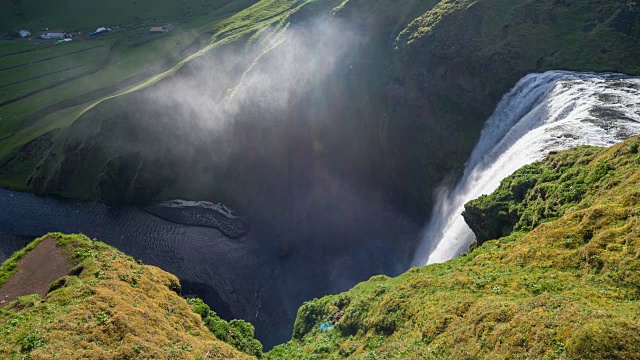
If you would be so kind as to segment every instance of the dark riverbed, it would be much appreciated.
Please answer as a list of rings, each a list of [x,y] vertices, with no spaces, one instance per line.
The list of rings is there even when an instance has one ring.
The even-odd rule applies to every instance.
[[[200,296],[225,318],[242,318],[256,325],[256,336],[269,348],[290,338],[297,308],[306,300],[332,293],[344,291],[370,276],[381,273],[395,275],[405,270],[410,261],[412,248],[401,244],[414,244],[420,229],[391,212],[383,209],[351,212],[356,214],[346,224],[334,218],[328,220],[312,212],[301,219],[292,219],[290,224],[272,224],[268,218],[253,220],[250,234],[238,239],[229,239],[216,229],[181,225],[164,220],[136,207],[111,207],[95,202],[82,202],[50,197],[42,197],[0,189],[0,259],[7,257],[33,238],[49,232],[82,233],[112,245],[146,263],[158,266],[177,275],[182,281],[185,295]],[[298,239],[297,246],[284,245],[290,237]],[[365,203],[350,206],[364,209]]]

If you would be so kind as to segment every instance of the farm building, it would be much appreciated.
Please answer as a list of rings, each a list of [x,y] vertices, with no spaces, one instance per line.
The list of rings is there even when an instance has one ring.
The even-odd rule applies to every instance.
[[[48,39],[64,39],[66,36],[66,34],[62,32],[51,32],[46,34]]]
[[[46,39],[60,39],[71,38],[71,35],[63,32],[51,32],[44,34],[40,35],[41,38]]]
[[[97,28],[96,31],[90,34],[90,37],[95,37],[108,32],[112,30],[110,28],[100,27],[101,28]]]
[[[166,25],[161,27],[153,27],[150,29],[150,33],[153,34],[164,33],[169,32],[175,29],[175,26],[171,24]]]

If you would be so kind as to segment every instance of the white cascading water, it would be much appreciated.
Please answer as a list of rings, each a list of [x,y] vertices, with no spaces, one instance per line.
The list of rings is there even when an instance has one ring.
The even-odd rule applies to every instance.
[[[523,166],[542,159],[551,151],[563,150],[582,145],[610,146],[640,132],[640,79],[617,74],[600,74],[551,71],[540,74],[531,74],[522,79],[501,101],[493,115],[487,122],[467,164],[462,179],[453,187],[444,187],[436,190],[436,200],[431,219],[424,230],[422,242],[414,258],[414,266],[445,262],[463,253],[474,240],[474,235],[461,216],[465,203],[484,194],[489,194],[496,190],[502,180]]]

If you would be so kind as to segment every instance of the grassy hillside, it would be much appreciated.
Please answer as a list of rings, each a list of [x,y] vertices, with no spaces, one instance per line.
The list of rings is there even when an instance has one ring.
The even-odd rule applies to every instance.
[[[216,0],[212,1],[202,0],[172,1],[168,0],[150,1],[129,1],[119,0],[108,2],[90,2],[75,0],[59,3],[47,1],[31,0],[0,1],[0,32],[28,29],[33,30],[48,28],[52,30],[57,29],[69,31],[92,29],[102,26],[125,25],[143,22],[147,23],[160,22],[183,21],[214,11],[234,2],[242,2],[246,5],[250,1]]]
[[[261,356],[261,345],[253,337],[253,327],[242,321],[225,322],[198,299],[185,300],[179,296],[180,285],[176,277],[155,267],[141,264],[111,247],[80,235],[50,234],[36,240],[4,263],[0,268],[0,288],[19,268],[20,260],[46,239],[53,237],[57,240],[57,248],[65,254],[74,266],[70,274],[52,283],[46,296],[32,295],[24,296],[0,308],[0,357],[4,359],[76,359],[83,358],[126,359],[243,359],[252,357],[244,353]]]
[[[84,108],[105,97],[146,82],[156,75],[171,69],[186,58],[210,44],[212,35],[238,26],[233,15],[253,4],[252,0],[222,1],[211,11],[200,10],[194,16],[182,17],[168,2],[152,6],[147,2],[140,2],[141,6],[167,12],[175,16],[170,19],[159,19],[154,22],[140,20],[93,39],[83,39],[63,44],[41,44],[30,42],[0,41],[0,143],[0,162],[4,162],[32,140],[72,124]],[[52,3],[28,5],[41,10],[53,19],[57,10],[70,14],[76,22],[69,20],[71,28],[88,33],[103,23],[86,27],[77,21],[84,18]],[[149,35],[149,26],[166,24],[170,20],[177,26],[170,34]],[[74,8],[77,13],[88,12],[111,19],[115,11],[99,12],[93,7],[103,5],[98,3]],[[25,178],[16,171],[8,171],[10,176],[20,181],[7,180],[6,187],[25,187]],[[116,14],[139,16],[142,12],[135,10],[127,13],[121,9]],[[249,18],[253,26],[260,22],[255,19]],[[34,164],[24,164],[25,168],[32,169]],[[109,4],[109,9],[119,9]],[[120,24],[115,19],[110,24]]]
[[[635,59],[640,56],[638,45],[640,33],[640,8],[635,1],[577,0],[556,1],[552,0],[524,1],[484,0],[448,0],[440,2],[432,9],[410,23],[397,39],[397,45],[409,56],[428,53],[432,56],[425,65],[443,66],[448,62],[448,68],[458,68],[461,74],[451,74],[454,78],[475,71],[484,71],[491,80],[484,87],[491,96],[501,97],[506,89],[490,87],[501,85],[501,80],[512,84],[527,73],[558,69],[567,70],[602,72],[610,71],[636,74],[640,73],[640,67]]]
[[[289,16],[298,1],[265,1],[253,6],[251,1],[234,1],[212,12],[200,12],[195,16],[174,21],[177,29],[168,34],[149,35],[149,24],[135,23],[132,27],[122,28],[94,39],[72,42],[68,44],[39,46],[6,41],[0,43],[0,143],[0,156],[2,185],[14,189],[25,189],[29,187],[28,180],[48,152],[56,144],[66,139],[58,132],[73,124],[82,114],[107,99],[145,88],[173,75],[187,63],[222,46],[239,39],[248,40],[259,31]],[[85,197],[89,196],[79,188],[76,194]]]
[[[272,350],[268,355],[274,359],[314,359],[337,358],[376,359],[475,359],[479,358],[594,359],[640,359],[640,181],[640,138],[637,137],[608,149],[584,147],[552,155],[543,161],[523,168],[503,181],[499,191],[468,204],[467,213],[473,212],[475,231],[511,213],[509,226],[499,226],[501,239],[487,241],[471,253],[446,263],[413,269],[398,278],[377,276],[345,293],[313,300],[300,307],[291,341]]]

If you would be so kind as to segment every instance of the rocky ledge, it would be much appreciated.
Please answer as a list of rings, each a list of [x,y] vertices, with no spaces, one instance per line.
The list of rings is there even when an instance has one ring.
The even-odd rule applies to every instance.
[[[197,201],[171,200],[154,205],[141,208],[145,211],[155,216],[174,223],[190,226],[197,226],[213,228],[218,230],[230,239],[238,239],[248,234],[250,228],[248,219],[234,215],[232,210],[222,204],[216,204],[204,201]]]

